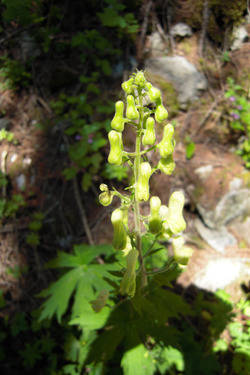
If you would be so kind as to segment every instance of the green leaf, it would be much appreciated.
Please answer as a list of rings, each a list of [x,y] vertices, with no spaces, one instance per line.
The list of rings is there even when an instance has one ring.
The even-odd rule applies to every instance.
[[[124,375],[151,375],[155,372],[156,368],[154,361],[149,352],[144,346],[143,344],[139,344],[138,346],[132,348],[126,352],[125,353],[122,358],[121,365],[123,367]]]
[[[195,150],[195,144],[196,143],[192,142],[186,145],[186,157],[187,159],[191,159],[194,154]]]
[[[51,319],[54,314],[56,314],[58,322],[61,323],[62,316],[66,311],[68,306],[69,300],[77,285],[79,281],[80,277],[85,276],[83,271],[80,267],[71,270],[68,272],[58,280],[50,285],[47,289],[41,292],[39,296],[42,297],[49,297],[42,305],[43,309],[40,316],[39,321],[43,320],[43,319],[47,318]]]
[[[109,316],[110,312],[110,308],[106,307],[105,307],[99,312],[98,313],[93,310],[89,302],[85,304],[85,309],[81,311],[81,312],[78,316],[74,318],[69,321],[69,325],[80,325],[82,328],[94,330],[102,328],[105,324]]]
[[[93,363],[91,362],[97,363],[102,361],[106,362],[112,358],[116,349],[120,343],[124,339],[125,331],[124,326],[120,325],[112,328],[101,333],[93,343],[89,352],[86,362],[86,364]]]
[[[72,179],[77,175],[78,169],[77,167],[69,167],[71,168],[67,168],[63,170],[63,175],[65,176],[66,180],[68,180]]]
[[[183,354],[177,349],[170,346],[169,347],[165,347],[161,350],[160,355],[160,357],[157,362],[157,366],[160,371],[161,374],[165,374],[167,370],[170,370],[174,365],[178,372],[180,371],[184,371],[184,366],[185,364]]]
[[[84,173],[83,177],[81,181],[81,185],[84,192],[87,192],[89,189],[92,183],[92,175],[88,173]]]
[[[21,332],[25,332],[28,330],[28,326],[27,322],[25,318],[25,314],[22,312],[20,312],[16,314],[13,321],[11,325],[11,333],[14,337],[18,335]]]

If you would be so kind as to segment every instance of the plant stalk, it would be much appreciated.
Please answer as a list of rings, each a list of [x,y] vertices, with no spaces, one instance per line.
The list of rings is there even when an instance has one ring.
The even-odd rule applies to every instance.
[[[135,220],[136,242],[136,246],[139,253],[139,258],[141,273],[141,289],[147,285],[147,276],[144,264],[144,260],[142,254],[141,239],[140,212],[139,203],[135,193],[134,198],[134,214]],[[139,120],[138,127],[136,133],[136,143],[134,169],[135,185],[135,189],[137,189],[137,185],[139,177],[140,170],[141,148],[141,140],[143,116],[142,109],[142,100],[141,91],[138,92],[139,102]]]

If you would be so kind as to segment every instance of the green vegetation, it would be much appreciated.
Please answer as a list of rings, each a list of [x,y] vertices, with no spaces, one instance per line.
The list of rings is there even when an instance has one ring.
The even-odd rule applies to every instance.
[[[7,150],[1,160],[0,183],[1,274],[0,289],[0,372],[6,375],[26,374],[53,375],[135,375],[195,375],[247,375],[249,371],[250,306],[247,292],[237,304],[223,291],[212,293],[184,288],[176,282],[189,260],[192,250],[185,245],[182,233],[186,225],[182,215],[184,195],[177,191],[170,195],[168,207],[156,196],[150,196],[150,177],[162,173],[170,176],[174,170],[175,126],[167,123],[166,105],[171,119],[179,113],[178,97],[172,85],[152,77],[155,88],[147,80],[147,73],[137,72],[120,86],[122,74],[132,70],[131,56],[136,56],[136,46],[140,41],[147,2],[142,1],[104,0],[62,2],[58,0],[0,0],[0,35],[2,51],[0,58],[0,89],[5,92],[1,101],[1,117],[9,116],[20,133],[24,132],[27,150],[22,150],[14,135],[15,129],[0,129],[0,141]],[[223,119],[237,137],[244,136],[238,152],[250,168],[249,94],[237,83],[229,79],[223,110]],[[210,0],[209,5],[211,13],[208,30],[210,39],[222,43],[222,33],[217,32],[221,21],[224,28],[236,24],[244,12],[245,4],[235,0],[230,8],[225,5],[225,1]],[[114,232],[112,244],[89,245],[82,243],[87,236],[76,207],[85,204],[90,228],[94,228],[93,217],[100,219],[110,214]],[[185,3],[196,5],[197,13],[187,6],[186,15],[194,28],[201,28],[203,1],[191,0]],[[27,186],[19,195],[14,179],[23,168],[25,151],[33,163],[27,165]],[[147,33],[166,17],[160,1],[150,10]],[[186,159],[191,159],[195,152],[195,133],[191,137],[185,135]],[[81,187],[80,202],[76,203],[71,180]],[[204,188],[195,186],[194,197],[205,194]],[[221,56],[225,63],[231,59],[225,51]],[[105,208],[99,206],[96,188],[100,184],[99,200]],[[32,45],[28,53],[24,46],[27,41]],[[130,148],[134,138],[136,145],[134,152]],[[35,140],[32,150],[28,149],[31,140]],[[38,138],[42,139],[42,157]],[[17,255],[19,264],[11,261]],[[146,214],[140,210],[148,205]],[[35,131],[40,136],[31,138]],[[9,237],[16,242],[8,244]]]
[[[244,135],[244,140],[241,142],[237,151],[237,154],[241,156],[245,162],[247,168],[250,168],[250,107],[249,92],[243,89],[241,85],[237,84],[232,78],[228,78],[228,89],[225,93],[225,97],[227,100],[226,104],[227,104],[226,110],[230,117],[229,124],[234,131],[239,132]]]

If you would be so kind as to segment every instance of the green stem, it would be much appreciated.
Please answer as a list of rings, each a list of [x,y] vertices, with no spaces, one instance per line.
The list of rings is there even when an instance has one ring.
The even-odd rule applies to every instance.
[[[156,145],[152,146],[149,148],[145,150],[140,152],[140,154],[141,156],[152,150],[156,148]],[[123,154],[126,156],[136,156],[136,151],[135,153],[131,153],[129,152],[123,151]]]
[[[141,288],[147,285],[147,276],[145,268],[144,261],[142,253],[141,238],[140,213],[139,202],[134,194],[134,212],[135,220],[136,242],[136,246],[139,253],[139,257],[140,267],[142,275],[141,280]],[[142,99],[141,90],[138,90],[139,102],[139,111],[140,115],[137,129],[136,134],[136,144],[135,155],[134,168],[135,186],[136,190],[138,182],[140,170],[140,157],[141,159],[140,150],[141,144],[142,124],[143,120],[142,103]]]
[[[174,258],[170,259],[169,263],[163,268],[155,271],[149,272],[147,273],[148,277],[150,275],[154,275],[166,272],[172,264],[174,262]]]

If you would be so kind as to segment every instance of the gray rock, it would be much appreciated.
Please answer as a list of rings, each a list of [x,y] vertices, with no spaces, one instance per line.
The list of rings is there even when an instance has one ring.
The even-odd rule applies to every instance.
[[[240,240],[245,242],[245,245],[250,246],[250,217],[248,217],[243,220],[237,220],[229,224],[228,228],[237,236],[241,239]]]
[[[221,199],[213,211],[209,211],[201,205],[197,203],[197,208],[203,219],[206,225],[211,228],[217,228],[227,224],[228,223],[239,217],[246,216],[250,215],[250,189],[242,189],[232,190],[226,193]]]
[[[241,188],[242,184],[242,179],[237,177],[236,177],[230,182],[229,186],[230,190],[237,190]]]
[[[17,187],[20,191],[24,191],[26,187],[26,178],[24,174],[20,174],[20,175],[16,177],[16,181]]]
[[[247,42],[248,40],[248,33],[246,27],[243,25],[240,26],[234,29],[232,36],[233,38],[233,43],[231,47],[231,51],[232,49],[233,51],[241,48],[243,43]]]
[[[224,253],[227,247],[233,246],[237,244],[237,240],[236,239],[232,234],[228,232],[227,228],[223,226],[217,229],[210,229],[205,226],[198,218],[194,222],[195,227],[197,230],[199,234],[207,244],[220,253]]]
[[[40,56],[42,52],[41,51],[33,36],[28,33],[25,31],[20,34],[20,40],[21,54],[23,61],[27,61],[30,57],[31,58],[35,59],[36,57]]]
[[[187,24],[183,23],[179,23],[177,24],[171,28],[170,33],[170,35],[174,37],[179,36],[181,37],[190,36],[192,35],[192,31],[191,29]]]
[[[7,130],[9,129],[11,125],[11,121],[7,118],[0,118],[0,130],[3,129]]]
[[[154,32],[148,37],[149,45],[150,46],[148,50],[148,52],[146,48],[146,52],[150,53],[150,55],[156,57],[160,57],[168,53],[168,49],[166,48],[166,44],[161,36],[159,32]],[[165,35],[166,40],[167,39],[167,35]]]
[[[210,260],[207,264],[205,268],[200,271],[196,276],[194,283],[197,287],[213,292],[217,291],[219,289],[224,289],[245,275],[248,276],[250,275],[249,268],[241,260],[220,258],[222,259]]]
[[[158,75],[170,82],[171,82],[177,91],[178,95],[179,102],[182,109],[186,109],[188,104],[198,99],[201,91],[207,89],[207,82],[205,77],[201,73],[197,71],[196,67],[181,56],[168,56],[166,57],[152,58],[145,60],[145,66],[148,71]]]

